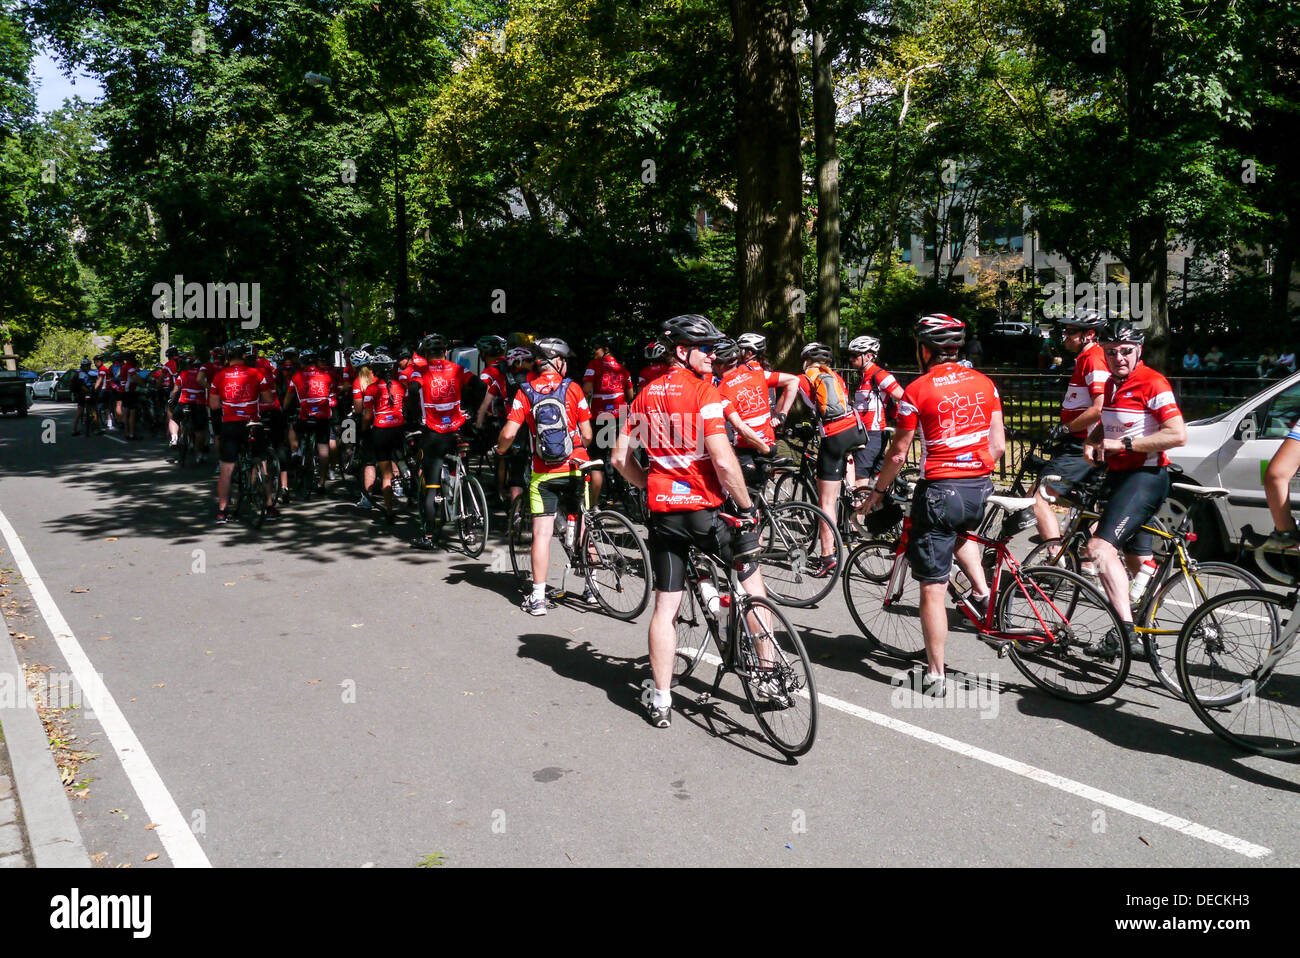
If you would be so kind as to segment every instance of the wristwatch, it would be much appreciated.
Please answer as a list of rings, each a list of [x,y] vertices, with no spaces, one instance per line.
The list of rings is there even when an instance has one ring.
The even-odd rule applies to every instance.
[[[1122,440],[1125,451],[1131,453],[1133,450],[1133,443],[1131,437],[1125,436]]]

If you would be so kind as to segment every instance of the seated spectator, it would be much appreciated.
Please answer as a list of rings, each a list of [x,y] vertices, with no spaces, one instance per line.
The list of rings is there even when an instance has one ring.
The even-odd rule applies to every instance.
[[[1217,372],[1221,370],[1224,360],[1223,353],[1218,349],[1217,345],[1212,345],[1210,349],[1206,354],[1202,361],[1204,370],[1208,372]]]
[[[1202,368],[1201,359],[1195,352],[1192,345],[1189,344],[1182,358],[1182,368],[1184,372],[1199,372]]]
[[[1280,371],[1290,374],[1296,372],[1296,357],[1293,349],[1279,355],[1274,362],[1274,367]]]
[[[1264,378],[1271,370],[1275,361],[1275,355],[1271,349],[1265,348],[1257,360],[1257,374],[1260,378]]]

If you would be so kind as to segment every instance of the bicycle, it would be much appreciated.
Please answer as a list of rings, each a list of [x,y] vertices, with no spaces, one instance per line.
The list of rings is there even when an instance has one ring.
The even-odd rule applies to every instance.
[[[796,500],[772,504],[765,495],[767,462],[755,457],[753,468],[745,479],[759,513],[759,534],[760,552],[756,559],[769,595],[783,605],[798,607],[813,606],[831,592],[840,577],[843,542],[837,525],[816,505]],[[821,552],[821,527],[823,523],[831,529],[836,566],[829,574],[814,575]]]
[[[194,418],[195,414],[193,404],[180,404],[179,432],[176,446],[174,452],[174,460],[178,468],[184,469],[193,449],[193,434],[196,428]],[[208,425],[206,415],[201,426],[206,430]]]
[[[228,509],[231,515],[238,518],[248,506],[252,528],[260,529],[264,522],[270,498],[274,493],[274,485],[278,480],[278,469],[274,474],[268,471],[266,455],[255,453],[256,431],[265,427],[261,422],[253,422],[249,424],[247,440],[240,446],[233,474]]]
[[[1132,608],[1136,633],[1141,636],[1147,661],[1160,685],[1177,698],[1184,698],[1184,689],[1178,677],[1173,657],[1184,622],[1194,610],[1212,598],[1229,590],[1263,588],[1259,580],[1247,571],[1226,562],[1199,562],[1192,558],[1188,546],[1196,537],[1189,530],[1193,510],[1187,509],[1172,533],[1155,519],[1139,528],[1155,537],[1157,565]],[[1105,477],[1101,476],[1063,491],[1076,501],[1062,538],[1044,541],[1024,557],[1023,565],[1065,566],[1078,573],[1093,524],[1101,517],[1096,503]],[[1226,489],[1174,482],[1172,487],[1191,500],[1209,500],[1229,495]],[[1046,476],[1044,483],[1062,486],[1059,476]],[[1058,497],[1049,495],[1049,502]]]
[[[646,543],[628,518],[614,509],[589,509],[591,479],[590,470],[603,464],[601,460],[570,460],[570,475],[583,479],[583,494],[577,498],[577,510],[556,516],[553,533],[558,540],[566,561],[560,588],[549,594],[551,599],[562,600],[568,596],[564,586],[570,571],[584,579],[604,612],[616,618],[631,621],[641,614],[648,604],[651,590],[651,559]],[[524,587],[531,584],[532,515],[526,491],[510,503],[507,521],[508,542],[513,572]]]
[[[484,550],[490,527],[490,516],[485,493],[477,478],[469,472],[464,458],[469,442],[458,437],[455,449],[443,457],[441,478],[441,515],[430,516],[424,504],[429,487],[424,480],[423,454],[417,444],[415,471],[420,480],[404,486],[412,500],[420,520],[422,535],[439,537],[444,524],[455,523],[462,549],[470,558],[478,557]]]
[[[1090,703],[1110,696],[1123,684],[1131,665],[1126,641],[1114,641],[1114,652],[1097,659],[1084,654],[1084,648],[1103,646],[1102,639],[1122,637],[1122,626],[1106,598],[1079,574],[1064,568],[1045,566],[1027,567],[1016,560],[1003,541],[987,539],[975,533],[964,533],[958,538],[997,552],[987,602],[982,609],[950,579],[947,591],[980,638],[1010,660],[1032,684],[1061,699]],[[926,656],[919,618],[920,586],[911,575],[906,551],[911,532],[911,518],[905,518],[898,540],[877,539],[861,543],[849,556],[842,581],[845,599],[855,623],[876,648],[900,659],[915,661]],[[1016,501],[995,495],[988,500],[992,505],[1016,511]]]
[[[1238,590],[1219,595],[1200,606],[1184,623],[1175,654],[1177,673],[1193,712],[1214,734],[1237,747],[1256,754],[1279,758],[1300,757],[1300,659],[1295,638],[1300,631],[1300,616],[1294,614],[1300,585],[1293,577],[1290,592],[1283,596],[1261,589]],[[1260,553],[1266,550],[1262,538],[1246,527],[1242,537]]]
[[[710,639],[717,650],[717,670],[712,686],[696,698],[697,705],[707,705],[716,694],[726,673],[736,674],[755,719],[768,742],[791,759],[808,752],[815,739],[818,722],[818,698],[810,660],[798,633],[775,602],[748,593],[741,584],[735,563],[727,565],[724,584],[719,574],[723,564],[716,558],[692,549],[689,555],[687,583],[675,620],[677,647],[674,663],[674,686],[685,682],[703,659]],[[737,520],[723,514],[723,520],[734,526]]]

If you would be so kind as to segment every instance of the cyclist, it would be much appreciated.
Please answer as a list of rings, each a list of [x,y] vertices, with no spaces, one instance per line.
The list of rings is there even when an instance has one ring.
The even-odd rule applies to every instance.
[[[508,363],[506,354],[507,344],[505,338],[495,335],[484,335],[477,340],[476,348],[485,365],[479,377],[483,390],[483,396],[477,407],[474,424],[474,432],[481,436],[485,419],[491,419],[493,433],[498,432],[507,411],[502,398],[507,391],[505,382]],[[495,487],[498,491],[504,487],[506,462],[503,458],[495,464],[496,482]]]
[[[378,471],[384,502],[384,519],[389,526],[395,524],[393,477],[393,459],[404,443],[405,423],[403,408],[406,389],[396,378],[395,362],[382,351],[370,359],[368,367],[370,383],[365,387],[370,401],[361,405],[370,438],[370,446]]]
[[[417,351],[427,362],[420,371],[418,385],[423,420],[420,443],[423,461],[423,476],[426,489],[423,508],[430,529],[438,529],[443,506],[442,481],[443,457],[456,449],[460,431],[467,420],[461,408],[462,390],[474,377],[473,373],[446,358],[449,341],[442,335],[434,332],[422,340]],[[413,540],[412,545],[418,548],[431,549],[436,547],[436,540],[431,532]]]
[[[495,382],[489,386],[489,393],[503,388],[504,390],[498,398],[504,408],[512,409],[515,396],[523,383],[531,382],[535,375],[533,368],[534,354],[530,347],[518,346],[510,349],[506,355],[507,362],[501,387]],[[521,495],[526,485],[525,471],[530,459],[529,431],[520,429],[503,458],[505,487],[509,490],[509,503]],[[482,428],[482,419],[475,426]],[[480,407],[480,418],[484,411]]]
[[[150,380],[164,390],[164,396],[170,396],[173,392],[180,369],[180,350],[175,347],[170,347],[165,351],[166,361],[150,375]],[[165,405],[168,418],[169,447],[177,446],[180,434],[179,411],[169,400]]]
[[[766,479],[764,464],[755,458],[769,455],[776,442],[774,428],[783,422],[798,393],[798,377],[789,374],[755,369],[741,362],[741,351],[735,340],[725,339],[716,344],[713,356],[713,372],[718,378],[717,388],[724,401],[724,413],[735,436],[735,451],[750,490],[761,488]],[[768,400],[769,388],[783,389],[778,411],[774,414]]]
[[[251,428],[260,422],[259,411],[261,406],[270,402],[272,395],[260,369],[246,364],[247,344],[236,340],[227,345],[225,355],[229,363],[217,372],[211,384],[208,407],[222,416],[219,450],[221,463],[218,485],[218,508],[216,523],[228,523],[227,509],[232,476],[240,451],[249,441],[251,429],[254,455],[263,455],[267,447],[267,437],[264,430]],[[274,504],[274,489],[268,484],[266,518],[277,518],[279,513]]]
[[[109,355],[101,354],[94,358],[93,365],[96,375],[96,379],[94,391],[95,397],[94,401],[97,409],[97,416],[101,429],[106,430],[114,428],[112,417],[112,397],[110,385],[111,367],[112,360]]]
[[[77,406],[72,435],[79,435],[84,422],[87,437],[92,434],[93,405],[95,400],[95,385],[97,378],[90,359],[82,359],[79,368],[72,380],[72,390]]]
[[[582,376],[582,387],[594,419],[592,453],[603,465],[591,468],[591,494],[593,503],[599,503],[604,477],[604,470],[610,461],[610,453],[618,435],[620,420],[633,396],[632,374],[613,355],[614,336],[603,333],[592,338],[593,356]]]
[[[259,414],[266,430],[268,447],[275,452],[280,468],[278,483],[280,494],[287,500],[289,492],[288,456],[284,454],[287,447],[287,429],[278,386],[278,369],[270,359],[260,354],[259,346],[250,343],[246,364],[260,371],[265,389],[271,393],[271,401],[259,403]]]
[[[581,506],[594,506],[594,490],[585,503],[588,485],[576,465],[590,460],[587,450],[592,438],[591,413],[581,386],[566,376],[570,348],[559,338],[542,338],[533,345],[537,375],[530,381],[520,382],[505,423],[496,441],[497,456],[506,456],[522,427],[526,426],[533,445],[532,475],[529,484],[532,537],[531,550],[532,592],[524,598],[521,609],[536,617],[547,613],[546,583],[550,562],[550,544],[558,511],[563,501],[566,511],[578,512]],[[589,584],[584,589],[582,600],[589,605],[599,604]],[[575,529],[577,542],[581,540],[582,529]]]
[[[1300,469],[1300,419],[1291,426],[1287,435],[1271,459],[1265,471],[1264,488],[1266,500],[1274,525],[1274,530],[1269,536],[1266,545],[1277,548],[1293,549],[1300,545],[1300,535],[1290,504],[1290,482]]]
[[[958,535],[975,529],[983,517],[985,502],[993,490],[991,472],[1006,449],[1000,398],[995,385],[986,375],[958,363],[958,354],[965,342],[965,323],[944,313],[922,316],[914,330],[921,375],[906,387],[899,409],[896,432],[869,499],[869,508],[876,508],[906,460],[906,454],[919,428],[922,449],[922,478],[913,495],[907,555],[913,576],[920,584],[920,616],[928,663],[925,677],[912,673],[912,689],[928,696],[943,697],[946,693],[944,658],[948,624],[944,598],[954,557],[973,585],[968,599],[977,610],[987,605],[990,590],[981,564],[981,548],[969,539],[956,546]]]
[[[670,367],[665,361],[666,357],[666,350],[662,342],[655,340],[646,345],[644,352],[646,363],[639,372],[636,390],[639,392],[650,382],[666,373]]]
[[[179,370],[172,395],[172,403],[176,410],[176,419],[183,424],[187,410],[191,432],[191,441],[196,453],[196,463],[201,464],[205,462],[208,436],[207,419],[204,414],[204,405],[207,384],[196,357],[181,356],[178,365]]]
[[[303,349],[300,354],[301,366],[291,378],[285,402],[286,416],[297,410],[296,427],[294,431],[296,455],[306,455],[303,444],[314,444],[319,468],[319,483],[323,488],[328,482],[331,423],[330,400],[333,394],[334,380],[331,370],[323,364],[316,350]]]
[[[377,378],[370,366],[373,357],[367,352],[359,350],[351,356],[356,372],[352,390],[352,416],[356,423],[356,462],[362,466],[362,488],[360,500],[355,505],[364,510],[374,509],[374,505],[370,498],[376,479],[377,467],[370,424],[374,418],[372,408],[376,395],[369,388],[376,383]]]
[[[1083,445],[1089,433],[1101,419],[1106,385],[1110,375],[1106,357],[1096,335],[1106,324],[1105,317],[1095,309],[1077,311],[1074,315],[1061,317],[1058,322],[1063,329],[1063,341],[1067,350],[1077,354],[1060,413],[1059,439],[1053,459],[1043,471],[1043,475],[1059,475],[1065,483],[1071,486],[1083,483],[1096,471],[1094,465],[1083,457]],[[1061,535],[1057,515],[1044,495],[1057,493],[1056,489],[1044,489],[1040,481],[1034,500],[1034,512],[1041,540],[1056,539]],[[1093,575],[1095,571],[1085,565],[1081,571]]]
[[[219,441],[222,427],[222,413],[220,409],[213,410],[211,403],[213,392],[212,386],[216,375],[225,365],[225,350],[219,347],[211,349],[209,361],[201,367],[207,387],[204,403],[209,410],[210,430],[212,436],[215,441]]]
[[[829,366],[832,356],[828,346],[813,341],[800,352],[805,371],[799,379],[799,390],[804,400],[814,411],[821,436],[817,462],[818,504],[828,517],[836,516],[841,484],[846,474],[849,449],[867,441],[867,436],[843,379]],[[821,555],[809,573],[815,576],[826,576],[833,573],[838,563],[838,557],[834,552],[834,536],[830,526],[823,520],[820,524]]]
[[[852,340],[848,347],[851,367],[859,373],[859,380],[854,393],[854,407],[863,423],[866,436],[866,446],[855,451],[852,465],[855,499],[861,499],[856,512],[859,519],[866,514],[867,506],[866,498],[883,462],[885,443],[886,414],[889,401],[900,402],[904,393],[903,388],[889,372],[875,363],[880,349],[880,339],[864,334]]]
[[[652,726],[665,729],[671,725],[671,679],[676,647],[675,619],[681,603],[691,545],[727,562],[748,563],[758,552],[757,516],[735,452],[726,434],[722,397],[711,383],[713,349],[725,336],[703,315],[685,314],[665,321],[660,330],[670,364],[669,372],[649,383],[633,402],[613,452],[613,465],[633,486],[646,490],[650,512],[649,545],[654,576],[655,600],[648,636],[652,681],[640,699]],[[718,513],[728,494],[738,508],[743,521],[729,533]],[[740,570],[746,589],[757,595],[766,595],[756,562]],[[632,454],[634,444],[646,447],[650,464],[645,470]]]
[[[1105,592],[1121,621],[1133,657],[1144,655],[1143,647],[1135,632],[1129,595],[1130,582],[1118,550],[1124,549],[1129,570],[1136,574],[1144,563],[1152,561],[1152,536],[1139,528],[1153,517],[1170,492],[1167,450],[1186,444],[1186,427],[1168,379],[1141,361],[1144,334],[1129,321],[1120,319],[1107,323],[1100,336],[1109,371],[1100,421],[1093,427],[1083,448],[1088,461],[1107,468],[1102,495],[1107,500],[1086,550],[1096,566]],[[1105,659],[1117,654],[1117,638],[1109,635],[1083,649],[1089,655]]]

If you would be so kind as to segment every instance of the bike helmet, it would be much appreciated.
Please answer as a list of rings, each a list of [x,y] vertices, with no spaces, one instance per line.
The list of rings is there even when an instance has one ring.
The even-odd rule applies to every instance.
[[[373,372],[378,378],[387,380],[392,378],[395,362],[387,353],[381,351],[370,357],[368,364]]]
[[[399,361],[412,359],[414,354],[414,348],[408,344],[404,344],[398,350],[395,358]]]
[[[213,360],[220,359],[224,359],[226,354],[223,347],[218,346],[211,349],[210,354]]]
[[[534,353],[540,362],[551,363],[556,359],[568,359],[571,353],[569,346],[566,342],[558,338],[551,337],[541,339],[534,343],[532,347]]]
[[[507,354],[507,360],[510,366],[516,366],[533,359],[533,352],[529,347],[517,346],[510,349]]]
[[[683,344],[693,345],[715,343],[726,337],[707,317],[696,314],[683,314],[664,321],[661,327],[661,340],[668,346]]]
[[[299,359],[300,354],[298,349],[295,347],[286,347],[281,354],[283,360],[292,361]]]
[[[644,354],[647,361],[654,362],[663,360],[666,355],[666,349],[663,343],[656,341],[652,341],[645,347]]]
[[[90,369],[91,365],[91,361],[88,359],[83,359],[80,363],[80,370],[86,370]]]
[[[743,334],[737,338],[737,344],[742,350],[746,350],[752,352],[756,355],[761,355],[765,353],[767,345],[766,337],[760,334],[750,332]]]
[[[801,361],[806,364],[810,362],[829,363],[832,359],[832,354],[831,350],[827,345],[817,342],[813,342],[804,347],[801,353]]]
[[[851,355],[857,355],[864,354],[869,352],[878,354],[880,349],[880,340],[872,336],[864,335],[855,338],[849,343],[848,350]]]
[[[175,347],[169,347],[164,354],[168,358],[174,358],[179,356],[179,350]]]
[[[502,336],[488,334],[479,338],[476,343],[476,347],[480,354],[488,356],[499,356],[505,354],[507,346],[506,340]]]
[[[724,338],[715,345],[713,357],[715,362],[729,365],[739,360],[740,356],[740,349],[736,341],[728,338]]]
[[[316,351],[310,347],[306,347],[301,350],[298,358],[303,365],[308,365],[316,363],[319,357]]]
[[[351,355],[351,362],[353,366],[359,368],[370,364],[372,360],[371,354],[365,350],[357,349]]]
[[[424,337],[419,344],[417,351],[420,355],[427,357],[433,354],[444,352],[448,349],[448,342],[445,336],[437,333],[433,333]]]
[[[1099,311],[1095,309],[1084,309],[1074,311],[1073,315],[1064,315],[1056,319],[1057,324],[1063,327],[1070,328],[1101,330],[1107,323],[1106,317]]]
[[[951,352],[961,348],[965,344],[966,328],[962,321],[946,314],[933,314],[922,317],[917,323],[914,329],[914,334],[917,341],[937,351],[944,352]]]
[[[614,338],[611,334],[605,333],[595,335],[591,340],[591,345],[593,349],[598,348],[603,348],[607,350],[612,350],[615,342]]]
[[[243,358],[249,353],[249,347],[246,342],[237,340],[229,342],[225,347],[224,355],[229,358]]]
[[[1129,320],[1117,319],[1107,323],[1098,339],[1103,343],[1131,343],[1139,345],[1144,344],[1145,338],[1144,333]]]

